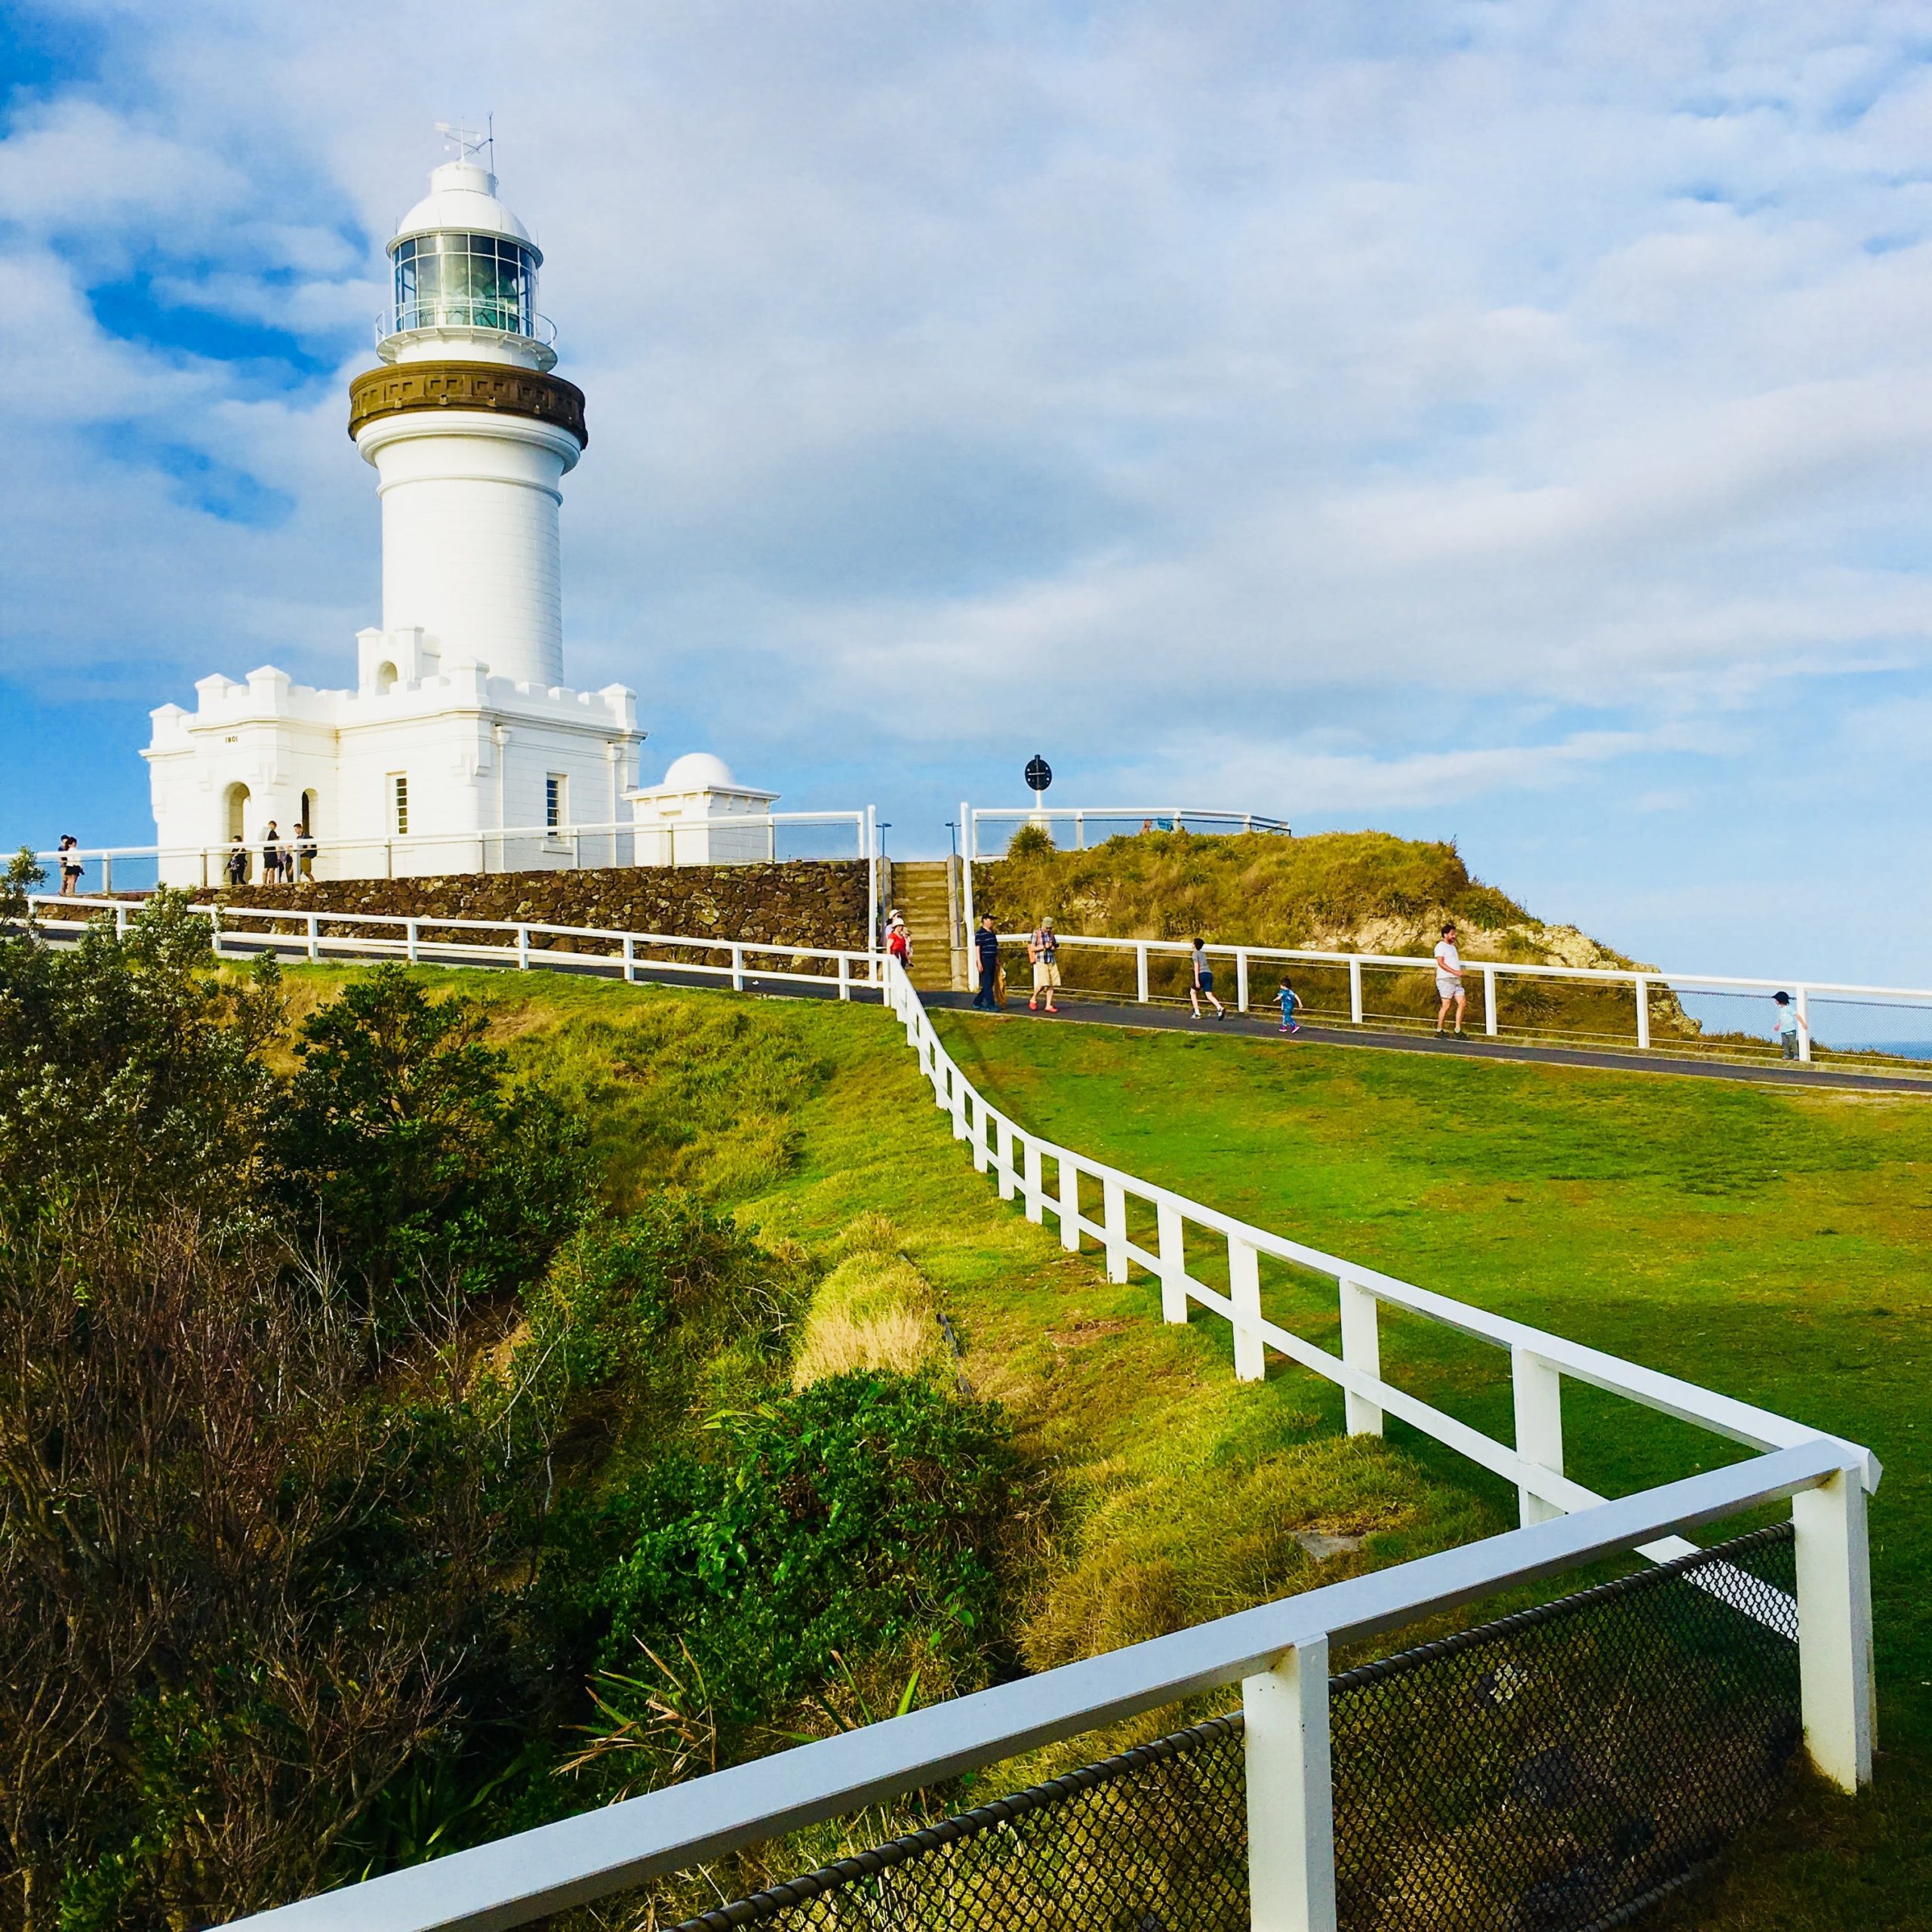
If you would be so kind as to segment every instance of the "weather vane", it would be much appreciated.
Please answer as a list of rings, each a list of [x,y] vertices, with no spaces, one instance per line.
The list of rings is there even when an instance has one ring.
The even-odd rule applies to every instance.
[[[494,171],[494,113],[486,117],[486,128],[480,131],[461,123],[438,122],[435,125],[435,131],[444,137],[446,145],[454,149],[460,160],[467,161],[487,150],[488,157],[486,165]]]

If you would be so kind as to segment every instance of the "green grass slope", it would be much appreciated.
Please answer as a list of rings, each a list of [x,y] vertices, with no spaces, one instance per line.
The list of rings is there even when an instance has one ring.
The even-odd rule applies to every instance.
[[[1679,1907],[1681,1924],[1755,1928],[1922,1926],[1932,1873],[1932,1475],[1925,1389],[1932,1357],[1932,1111],[1915,1099],[1843,1095],[1218,1038],[1057,1028],[947,1015],[941,1023],[953,1052],[983,1091],[1039,1131],[1227,1211],[1426,1285],[1866,1442],[1887,1466],[1871,1516],[1883,1750],[1877,1795],[1860,1804],[1810,1796],[1737,1867],[1720,1891]],[[1571,1472],[1614,1494],[1734,1459],[1730,1445],[1573,1384],[1565,1389]],[[1511,1423],[1506,1367],[1500,1354],[1413,1319],[1384,1316],[1384,1366],[1445,1408],[1507,1439]],[[1267,1292],[1277,1318],[1333,1344],[1328,1303],[1278,1284]],[[1436,1452],[1392,1424],[1390,1439],[1447,1474]],[[1270,1377],[1306,1386],[1285,1366]]]

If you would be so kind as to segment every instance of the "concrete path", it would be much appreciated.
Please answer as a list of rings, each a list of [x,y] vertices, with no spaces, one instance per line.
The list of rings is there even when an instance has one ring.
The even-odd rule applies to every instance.
[[[1275,1019],[1238,1015],[1230,1008],[1226,1020],[1195,1019],[1186,1008],[1087,1000],[1069,1002],[1063,995],[1055,1018],[1029,1012],[1023,1000],[976,1017],[1001,1023],[1100,1025],[1146,1029],[1242,1035],[1291,1050],[1308,1044],[1581,1067],[1623,1072],[1659,1073],[1778,1085],[1932,1096],[1932,1065],[1923,1077],[1890,1072],[1843,1070],[1815,1066],[1727,1061],[1661,1052],[1614,1051],[1540,1045],[1471,1034],[1460,1040],[1395,1029],[1324,1028],[1305,1023],[1298,1035],[1283,1037]],[[921,993],[928,1009],[971,1010],[971,995],[936,992]]]

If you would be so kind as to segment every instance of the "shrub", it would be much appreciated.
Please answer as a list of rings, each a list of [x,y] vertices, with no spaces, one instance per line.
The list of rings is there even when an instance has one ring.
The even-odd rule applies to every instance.
[[[1051,856],[1057,849],[1047,827],[1031,823],[1020,826],[1010,839],[1005,855],[1008,859],[1025,860]]]

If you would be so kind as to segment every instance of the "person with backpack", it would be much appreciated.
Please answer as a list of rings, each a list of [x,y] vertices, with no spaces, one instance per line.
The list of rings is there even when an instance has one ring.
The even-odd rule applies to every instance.
[[[307,825],[303,823],[296,828],[294,849],[298,876],[302,881],[312,881],[314,861],[317,851],[316,843]]]
[[[1214,992],[1214,974],[1208,963],[1203,938],[1196,936],[1192,940],[1189,962],[1190,977],[1189,992],[1192,1017],[1198,1019],[1201,1017],[1201,999],[1204,995],[1214,1008],[1217,1020],[1226,1020],[1226,1008]]]
[[[995,997],[1000,966],[998,939],[995,922],[991,913],[983,915],[974,938],[980,983],[973,1004],[976,1008],[993,1011],[997,1003]]]
[[[1032,965],[1032,991],[1029,1003],[1029,1011],[1038,1011],[1042,992],[1045,996],[1044,1013],[1055,1015],[1054,992],[1062,984],[1057,963],[1057,942],[1051,917],[1044,915],[1028,941],[1028,955]]]
[[[250,855],[240,834],[237,832],[233,838],[226,867],[227,881],[230,886],[239,886],[248,883],[250,864]]]

